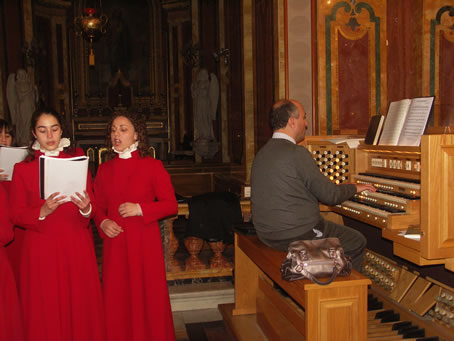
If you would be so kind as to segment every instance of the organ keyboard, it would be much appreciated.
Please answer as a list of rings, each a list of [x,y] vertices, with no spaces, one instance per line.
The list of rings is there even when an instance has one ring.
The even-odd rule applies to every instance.
[[[373,168],[377,164],[376,157],[370,158],[371,161],[367,170],[358,174],[353,174],[352,179],[354,183],[363,184],[370,184],[377,188],[377,193],[371,193],[365,192],[357,195],[353,198],[340,204],[333,208],[333,211],[350,217],[380,228],[384,228],[398,230],[405,229],[410,225],[419,224],[420,219],[419,214],[421,191],[421,186],[418,180],[410,178],[404,178],[405,174],[401,174],[399,177],[388,174],[384,174]],[[404,164],[406,160],[400,160],[395,164]]]
[[[361,221],[381,228],[396,229],[403,229],[413,224],[419,224],[419,200],[408,199],[379,192],[372,193],[367,192],[356,194],[353,198],[338,205],[332,210],[334,211]]]
[[[420,199],[420,189],[421,187],[419,183],[414,183],[402,181],[396,179],[390,178],[383,178],[376,176],[370,175],[366,173],[366,175],[354,175],[353,178],[356,183],[363,184],[371,184],[376,187],[378,192],[385,193],[396,196],[411,199]]]

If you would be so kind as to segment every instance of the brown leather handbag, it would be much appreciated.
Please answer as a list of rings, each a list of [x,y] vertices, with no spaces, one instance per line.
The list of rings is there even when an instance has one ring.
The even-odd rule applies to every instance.
[[[283,262],[280,269],[284,280],[291,281],[307,278],[311,280],[315,283],[322,285],[326,285],[332,282],[338,276],[347,276],[351,273],[352,265],[350,257],[345,255],[338,238],[324,238],[326,239],[303,240],[295,241],[289,244],[287,257]],[[320,277],[328,277],[328,281],[319,281]]]

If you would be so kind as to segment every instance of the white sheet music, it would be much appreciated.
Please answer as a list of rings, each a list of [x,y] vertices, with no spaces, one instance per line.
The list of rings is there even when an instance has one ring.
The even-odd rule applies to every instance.
[[[419,146],[420,144],[421,137],[424,132],[434,99],[434,97],[424,97],[420,98],[415,98],[413,99],[409,108],[403,128],[399,138],[398,145],[409,146]]]
[[[7,181],[11,180],[15,164],[25,159],[28,154],[28,147],[14,147],[0,146],[0,169],[4,169],[4,174],[8,175]]]
[[[386,116],[382,134],[379,141],[379,145],[397,145],[399,140],[400,135],[403,126],[405,122],[406,116],[411,103],[411,99],[404,99],[399,101],[391,102]]]
[[[83,195],[83,191],[86,189],[88,166],[88,157],[84,156],[69,158],[56,158],[42,155],[40,158],[40,192],[44,194],[43,198],[46,199],[53,193],[57,192],[68,197],[63,201],[71,201],[70,196],[75,196],[75,193],[78,192]]]
[[[379,145],[419,146],[420,144],[421,137],[424,132],[431,110],[434,99],[434,97],[419,97],[421,98],[405,99],[393,102],[390,105],[385,121],[382,134],[380,138]]]

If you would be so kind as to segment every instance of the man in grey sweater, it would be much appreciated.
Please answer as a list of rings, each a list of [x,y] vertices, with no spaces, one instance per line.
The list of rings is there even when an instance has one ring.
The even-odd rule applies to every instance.
[[[307,148],[296,144],[304,140],[308,124],[303,106],[299,102],[292,100],[282,100],[274,104],[270,116],[271,126],[274,132],[272,137],[257,154],[253,162],[251,176],[251,188],[252,218],[258,236],[267,246],[286,252],[290,242],[297,240],[334,237],[339,238],[345,254],[351,256],[354,270],[360,270],[366,244],[366,239],[361,233],[351,228],[322,219],[319,208],[319,202],[330,206],[338,204],[352,197],[355,193],[367,190],[376,191],[372,185],[361,185],[347,184],[337,185],[333,183],[321,173]]]

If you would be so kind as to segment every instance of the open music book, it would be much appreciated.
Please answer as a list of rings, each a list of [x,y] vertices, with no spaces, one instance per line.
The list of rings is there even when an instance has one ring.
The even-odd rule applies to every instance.
[[[47,199],[52,194],[56,192],[60,192],[59,196],[64,195],[68,197],[63,201],[71,201],[70,196],[75,196],[75,193],[78,192],[83,195],[83,192],[86,188],[89,157],[82,156],[71,158],[58,158],[41,155],[39,161],[40,195],[41,199]]]
[[[0,169],[3,169],[3,173],[8,175],[7,181],[11,180],[15,164],[24,160],[28,154],[28,147],[14,147],[0,146]]]
[[[433,105],[434,97],[418,97],[420,98],[404,99],[399,101],[391,102],[386,116],[382,133],[379,140],[379,145],[419,146],[422,134],[423,134]]]

